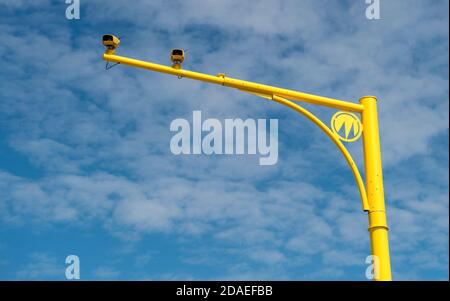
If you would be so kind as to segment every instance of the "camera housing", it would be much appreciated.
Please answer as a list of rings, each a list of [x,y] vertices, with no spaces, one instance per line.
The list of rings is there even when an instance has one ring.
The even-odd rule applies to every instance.
[[[109,34],[105,34],[104,36],[103,34],[102,41],[103,45],[107,48],[107,50],[113,51],[119,47],[120,43],[120,39],[117,37],[113,35]]]
[[[172,67],[177,68],[177,69],[181,68],[181,63],[183,63],[185,58],[185,53],[184,49],[174,49],[171,51],[171,55],[170,58],[173,64]]]

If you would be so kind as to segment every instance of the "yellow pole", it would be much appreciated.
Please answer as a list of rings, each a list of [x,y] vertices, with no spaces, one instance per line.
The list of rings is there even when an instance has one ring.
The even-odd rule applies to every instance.
[[[363,111],[363,106],[359,104],[331,98],[315,95],[305,93],[251,82],[228,77],[223,74],[219,74],[215,76],[191,71],[158,64],[115,55],[113,50],[108,50],[104,53],[103,58],[105,61],[112,62],[145,69],[177,76],[181,78],[183,77],[243,90],[247,92],[259,94],[272,95],[274,94],[285,98],[333,108],[346,111],[350,111],[359,113]]]
[[[337,109],[361,113],[362,117],[363,131],[364,162],[365,170],[367,199],[362,194],[363,209],[368,212],[372,254],[374,258],[374,280],[391,280],[391,273],[388,240],[388,231],[385,208],[379,135],[376,96],[365,96],[360,99],[360,104],[305,93],[226,77],[223,73],[215,76],[187,70],[162,65],[115,55],[115,50],[118,46],[118,42],[113,40],[109,37],[103,41],[107,49],[103,56],[105,61],[118,63],[154,71],[230,87],[271,99],[286,105],[305,115],[320,127],[328,134],[325,126],[309,112],[283,98]],[[356,178],[361,193],[364,193],[364,188],[361,184],[361,179],[356,166],[342,143],[336,143],[335,136],[330,136],[344,155],[349,163]]]
[[[369,209],[368,213],[372,255],[374,256],[374,280],[388,281],[391,280],[391,274],[389,250],[388,237],[388,231],[385,208],[381,158],[378,123],[377,108],[377,99],[373,96],[365,96],[360,99],[360,103],[365,107],[362,113],[364,160],[366,183],[366,188],[369,205]]]

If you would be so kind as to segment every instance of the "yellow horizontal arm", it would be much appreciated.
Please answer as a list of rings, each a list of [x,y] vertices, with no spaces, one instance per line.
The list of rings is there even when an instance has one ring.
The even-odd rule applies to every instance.
[[[322,129],[333,141],[344,156],[355,178],[357,185],[359,189],[362,205],[364,211],[369,211],[369,205],[365,187],[363,183],[362,178],[356,165],[350,154],[346,148],[335,134],[319,119],[313,114],[304,108],[284,98],[280,97],[274,94],[272,97],[273,100],[290,108],[298,112],[306,117]],[[267,98],[271,98],[269,97],[261,96]]]
[[[215,76],[187,70],[179,69],[167,66],[115,55],[107,52],[102,56],[105,61],[118,63],[126,65],[164,73],[180,77],[184,77],[234,88],[243,90],[257,94],[276,95],[289,99],[333,108],[340,110],[362,113],[364,107],[360,104],[319,96],[291,90],[274,87],[242,80],[227,77],[222,74]]]

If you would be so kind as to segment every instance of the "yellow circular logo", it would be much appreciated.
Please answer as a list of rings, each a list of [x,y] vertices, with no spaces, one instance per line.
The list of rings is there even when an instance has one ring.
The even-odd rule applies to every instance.
[[[340,140],[347,142],[353,142],[357,140],[360,136],[362,132],[362,125],[358,117],[354,113],[340,111],[333,115],[331,122],[331,128],[334,134],[338,136]]]

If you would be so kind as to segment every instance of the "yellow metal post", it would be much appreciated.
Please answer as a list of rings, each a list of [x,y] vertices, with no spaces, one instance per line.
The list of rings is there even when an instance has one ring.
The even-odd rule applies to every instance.
[[[134,59],[116,55],[107,50],[103,55],[103,59],[106,61],[145,69],[177,76],[180,78],[188,78],[201,81],[238,89],[252,93],[268,95],[276,95],[297,101],[307,102],[312,104],[325,106],[336,109],[360,113],[364,109],[361,104],[354,103],[336,99],[309,94],[297,91],[280,88],[252,82],[237,79],[225,76],[224,74],[212,75],[187,70]]]
[[[103,56],[104,61],[118,63],[130,66],[187,78],[237,89],[266,98],[272,99],[293,109],[304,115],[322,129],[335,143],[344,155],[352,170],[360,190],[364,211],[368,211],[372,255],[374,256],[374,280],[391,280],[391,273],[388,240],[388,231],[385,208],[378,123],[376,96],[365,96],[361,98],[359,104],[340,100],[261,84],[228,77],[223,74],[211,75],[182,69],[180,65],[172,67],[115,55],[115,51],[120,41],[112,35],[105,35],[102,42],[107,48]],[[361,176],[349,153],[344,146],[323,123],[308,111],[288,100],[288,99],[332,108],[350,112],[361,113],[362,117],[363,133],[364,161],[366,181],[366,189],[362,184]]]
[[[368,213],[372,255],[374,256],[374,280],[386,281],[391,280],[391,274],[389,250],[388,237],[388,231],[385,208],[381,158],[377,109],[377,99],[373,96],[365,96],[360,99],[360,103],[365,107],[362,113],[363,135],[364,160],[366,183],[366,188],[369,205],[369,209]]]

